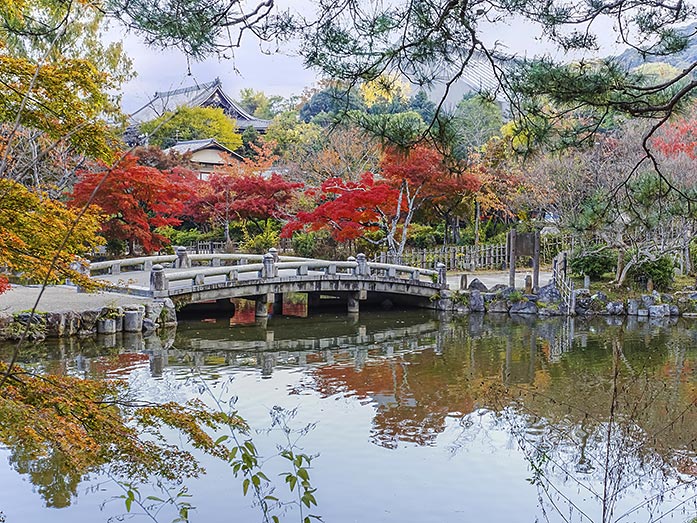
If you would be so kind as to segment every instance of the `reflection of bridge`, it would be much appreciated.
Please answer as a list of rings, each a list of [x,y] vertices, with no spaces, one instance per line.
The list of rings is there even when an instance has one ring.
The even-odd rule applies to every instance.
[[[105,281],[115,291],[157,298],[171,298],[179,306],[216,300],[222,306],[229,305],[230,298],[243,298],[256,300],[256,317],[265,317],[270,303],[279,305],[285,293],[306,293],[311,309],[323,296],[345,299],[349,312],[359,312],[359,301],[390,302],[424,308],[445,309],[447,285],[445,266],[439,265],[435,271],[400,265],[368,262],[363,253],[344,261],[333,261],[297,258],[279,257],[274,248],[264,255],[234,254],[207,254],[189,255],[184,248],[178,248],[176,255],[144,257],[93,263],[90,267],[91,276]],[[123,269],[136,269],[127,272]]]

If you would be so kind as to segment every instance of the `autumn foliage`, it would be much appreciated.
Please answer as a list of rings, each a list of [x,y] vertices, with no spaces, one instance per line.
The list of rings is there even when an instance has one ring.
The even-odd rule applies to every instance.
[[[76,256],[83,255],[97,247],[103,240],[99,235],[99,217],[94,209],[90,209],[78,220],[78,211],[68,208],[60,202],[52,200],[44,193],[29,189],[14,181],[0,178],[0,265],[14,272],[21,272],[31,276],[36,282],[46,279],[51,283],[56,283],[67,277],[77,281],[81,280],[79,274],[70,267]],[[7,290],[7,280],[3,279],[0,283],[0,292]]]
[[[443,157],[435,149],[425,146],[416,146],[407,153],[396,149],[388,149],[384,154],[381,164],[381,177],[368,173],[363,174],[358,182],[351,182],[338,178],[331,178],[323,183],[318,193],[313,193],[319,205],[311,212],[300,212],[295,219],[284,228],[283,235],[290,236],[296,231],[305,229],[310,231],[329,230],[336,241],[345,242],[381,231],[382,238],[369,240],[375,243],[386,243],[394,252],[402,252],[406,240],[408,227],[416,211],[426,204],[437,205],[453,199],[457,201],[479,189],[481,182],[473,172],[461,175],[452,174],[445,164]]]
[[[296,219],[285,226],[283,236],[289,237],[296,231],[305,228],[311,231],[327,229],[331,232],[333,238],[340,242],[345,242],[361,237],[367,233],[379,230],[387,225],[385,221],[394,212],[399,193],[392,185],[384,181],[378,181],[372,173],[364,173],[356,183],[338,178],[330,178],[323,183],[319,191],[318,205],[313,211],[297,213]]]
[[[211,438],[206,429],[225,427],[244,429],[246,425],[240,418],[217,411],[211,413],[198,402],[137,405],[125,402],[126,384],[122,382],[59,376],[38,376],[17,367],[10,371],[4,363],[0,363],[0,375],[8,374],[0,396],[0,440],[12,454],[12,460],[18,466],[31,461],[31,473],[37,475],[55,474],[50,485],[41,486],[48,505],[61,507],[68,505],[84,475],[108,465],[111,473],[132,480],[143,480],[154,474],[163,479],[175,481],[198,475],[203,469],[191,453],[163,439],[164,428],[172,429],[195,448],[222,459],[229,457],[229,450]]]
[[[139,243],[147,253],[156,251],[166,244],[167,240],[155,231],[158,227],[179,225],[184,204],[199,183],[192,171],[180,167],[164,170],[139,164],[137,157],[128,155],[112,169],[96,169],[79,173],[79,181],[75,185],[71,201],[72,206],[80,206],[87,202],[95,189],[99,186],[93,202],[107,217],[102,226],[102,233],[109,239],[121,240],[128,243],[131,253],[135,242]]]
[[[653,140],[654,145],[667,157],[672,157],[684,154],[690,159],[697,159],[697,118],[682,118],[668,125],[664,126],[660,135]]]

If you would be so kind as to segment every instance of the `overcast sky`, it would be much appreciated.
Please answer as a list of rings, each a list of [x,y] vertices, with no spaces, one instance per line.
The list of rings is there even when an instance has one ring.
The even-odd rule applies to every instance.
[[[287,97],[293,94],[301,94],[304,88],[312,86],[317,80],[316,72],[305,69],[301,58],[290,54],[264,54],[251,38],[244,40],[241,48],[236,50],[234,60],[224,60],[210,59],[204,62],[192,62],[188,65],[185,56],[176,49],[160,50],[146,47],[137,35],[129,34],[122,37],[127,54],[132,58],[138,76],[123,87],[123,110],[129,114],[149,102],[156,91],[166,91],[180,87],[209,82],[218,77],[222,80],[225,91],[234,98],[238,98],[240,89],[247,88],[261,90],[270,95],[279,95]],[[500,23],[494,26],[482,27],[485,43],[491,45],[495,42],[501,42],[510,54],[533,56],[537,54],[550,52],[550,47],[541,36],[540,29],[526,22],[515,22],[511,24]],[[607,21],[599,27],[604,46],[602,55],[613,54],[620,51],[613,43],[612,26]]]

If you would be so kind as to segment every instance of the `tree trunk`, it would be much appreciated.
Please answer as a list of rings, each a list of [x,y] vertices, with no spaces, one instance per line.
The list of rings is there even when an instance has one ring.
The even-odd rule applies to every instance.
[[[624,265],[624,253],[621,249],[618,252],[615,280],[619,286],[621,284],[620,279],[622,275],[625,266]]]
[[[480,236],[480,206],[479,201],[475,201],[475,205],[474,228],[474,244],[475,246],[479,245],[480,241],[479,234]]]

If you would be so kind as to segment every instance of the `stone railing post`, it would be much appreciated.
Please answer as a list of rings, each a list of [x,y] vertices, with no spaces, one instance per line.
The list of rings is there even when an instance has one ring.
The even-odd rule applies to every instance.
[[[276,270],[274,258],[273,254],[268,253],[263,256],[263,262],[262,260],[263,266],[261,272],[261,278],[272,278],[276,276]]]
[[[272,255],[274,263],[278,263],[279,261],[279,257],[278,250],[275,248],[273,247],[268,250],[268,253]]]
[[[359,253],[356,257],[357,266],[356,269],[355,274],[359,276],[370,276],[371,271],[367,261],[365,254]]]
[[[439,287],[444,288],[447,286],[447,279],[446,266],[442,263],[437,263],[436,268],[438,275],[437,279],[437,283]]]
[[[152,267],[150,275],[150,290],[154,292],[163,291],[168,290],[168,281],[165,274],[163,265],[157,264]]]
[[[177,258],[174,263],[174,268],[191,268],[191,262],[188,257],[187,248],[183,246],[179,246],[175,249]]]

